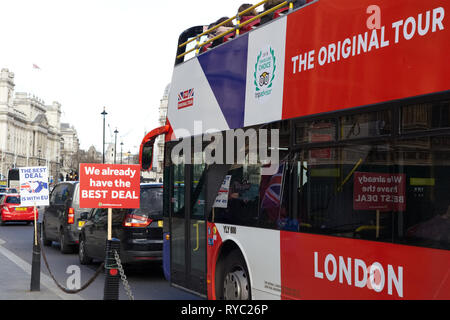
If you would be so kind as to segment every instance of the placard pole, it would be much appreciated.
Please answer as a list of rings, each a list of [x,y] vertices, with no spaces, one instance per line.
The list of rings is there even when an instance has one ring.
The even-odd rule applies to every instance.
[[[40,243],[37,241],[38,237],[38,232],[40,232],[40,226],[39,224],[39,229],[37,225],[36,212],[36,206],[34,206],[34,213],[35,217],[34,222],[34,242],[32,250],[32,255],[31,276],[30,291],[34,292],[36,291],[40,291],[40,269],[41,261],[40,257],[41,253]]]
[[[36,212],[37,212],[36,204],[35,202],[33,207],[34,219],[34,243],[36,247],[38,245],[37,230],[37,216]]]
[[[380,210],[376,210],[376,239],[380,238],[379,237],[380,220]]]
[[[105,261],[105,273],[104,296],[104,300],[119,300],[119,289],[120,275],[118,270],[118,266],[116,258],[116,254],[119,255],[120,249],[120,239],[112,239],[112,208],[108,208],[108,226],[106,246]]]
[[[108,208],[108,227],[107,240],[111,240],[112,238],[112,208]]]

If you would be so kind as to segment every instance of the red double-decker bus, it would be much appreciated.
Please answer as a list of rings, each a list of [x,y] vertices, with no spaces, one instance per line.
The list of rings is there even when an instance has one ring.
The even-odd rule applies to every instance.
[[[164,188],[165,227],[170,281],[174,285],[212,299],[450,299],[450,66],[447,55],[450,50],[450,3],[446,0],[380,0],[376,2],[365,0],[315,0],[295,8],[289,0],[266,12],[273,19],[264,23],[262,16],[234,22],[237,27],[204,42],[204,27],[194,27],[181,35],[172,79],[166,126],[150,132],[141,144],[141,162],[144,169],[150,169],[154,138],[165,133]],[[199,40],[194,58],[186,59],[186,42]]]

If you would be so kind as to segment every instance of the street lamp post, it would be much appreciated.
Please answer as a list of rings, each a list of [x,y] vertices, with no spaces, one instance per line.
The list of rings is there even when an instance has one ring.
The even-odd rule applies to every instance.
[[[105,112],[105,106],[104,109],[102,113],[100,114],[103,115],[103,146],[102,144],[103,152],[103,162],[102,162],[104,165],[105,161],[105,117],[107,114],[106,110]]]
[[[122,157],[123,151],[122,153],[123,146],[123,142],[120,143],[121,147],[120,160],[120,164],[123,164],[122,159],[123,161]]]
[[[116,164],[116,150],[117,138],[117,134],[118,132],[117,127],[114,132],[115,136],[115,140],[114,151],[114,164]]]

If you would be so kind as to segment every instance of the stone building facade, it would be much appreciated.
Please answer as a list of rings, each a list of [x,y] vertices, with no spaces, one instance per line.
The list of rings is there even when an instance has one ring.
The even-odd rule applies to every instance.
[[[157,180],[162,182],[163,177],[164,161],[163,163],[164,157],[164,148],[165,134],[158,137],[156,142],[157,146],[157,154],[156,158],[157,162],[156,170]],[[166,123],[167,112],[168,106],[168,100],[170,89],[170,84],[168,84],[165,89],[162,99],[160,100],[159,113],[159,117],[158,121],[160,126],[164,126]]]
[[[80,145],[76,129],[68,123],[61,123],[60,129],[62,138],[61,141],[61,163],[60,178],[64,178],[66,181],[66,177],[78,172],[79,168],[79,164],[81,159],[80,150]]]
[[[0,71],[0,167],[1,181],[7,177],[8,170],[15,167],[32,166],[47,166],[49,169],[49,176],[50,182],[57,182],[61,168],[61,151],[62,137],[60,125],[61,115],[61,104],[57,102],[47,105],[42,100],[35,96],[27,93],[18,92],[14,92],[15,83],[14,80],[14,73],[5,68]]]

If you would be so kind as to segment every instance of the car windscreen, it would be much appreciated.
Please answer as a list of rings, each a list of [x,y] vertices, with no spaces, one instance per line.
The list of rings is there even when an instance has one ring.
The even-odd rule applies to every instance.
[[[162,216],[163,204],[163,190],[160,186],[155,188],[141,188],[140,195],[140,208],[135,210],[135,213],[150,216]]]
[[[20,197],[16,197],[15,196],[11,197],[7,197],[5,201],[6,203],[15,204],[20,204]]]

